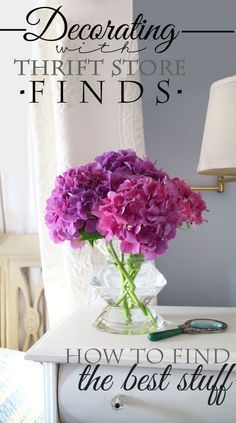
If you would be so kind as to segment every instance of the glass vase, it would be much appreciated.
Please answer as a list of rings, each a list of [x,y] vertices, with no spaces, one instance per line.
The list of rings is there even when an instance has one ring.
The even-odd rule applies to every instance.
[[[162,329],[165,325],[163,318],[150,306],[167,282],[163,276],[157,269],[152,261],[146,261],[143,255],[125,255],[118,252],[110,242],[109,249],[109,255],[107,255],[107,261],[98,273],[93,279],[92,283],[96,288],[99,294],[107,304],[107,306],[94,322],[95,327],[102,331],[118,334],[143,334]]]

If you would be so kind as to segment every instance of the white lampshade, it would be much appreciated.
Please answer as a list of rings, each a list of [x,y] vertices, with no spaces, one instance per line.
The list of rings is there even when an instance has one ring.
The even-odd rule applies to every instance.
[[[211,86],[207,113],[199,164],[198,167],[198,173],[205,174],[221,176],[236,176],[236,76],[234,76],[214,82]]]

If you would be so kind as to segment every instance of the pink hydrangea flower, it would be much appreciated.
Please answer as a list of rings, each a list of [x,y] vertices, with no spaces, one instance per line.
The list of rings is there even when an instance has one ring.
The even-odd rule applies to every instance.
[[[159,255],[163,254],[167,249],[169,240],[173,239],[176,235],[177,228],[181,226],[184,222],[200,224],[203,220],[202,213],[206,208],[205,202],[202,199],[201,195],[193,192],[187,184],[176,178],[172,180],[165,178],[157,180],[147,176],[143,176],[124,181],[116,191],[109,191],[107,198],[103,199],[98,207],[95,207],[94,214],[99,218],[98,229],[101,234],[105,236],[106,243],[110,241],[114,238],[120,239],[120,248],[123,253],[144,254],[147,259],[152,259]]]

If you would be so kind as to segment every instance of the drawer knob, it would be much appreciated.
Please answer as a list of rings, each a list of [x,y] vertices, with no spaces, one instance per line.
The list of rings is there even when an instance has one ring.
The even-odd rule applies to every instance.
[[[125,407],[126,403],[125,397],[122,395],[118,395],[114,397],[111,402],[111,407],[112,405],[113,410],[118,411]]]

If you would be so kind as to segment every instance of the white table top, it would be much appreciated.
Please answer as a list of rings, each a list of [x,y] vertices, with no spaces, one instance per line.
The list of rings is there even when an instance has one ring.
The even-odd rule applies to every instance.
[[[156,342],[149,342],[146,335],[137,335],[129,336],[108,334],[97,330],[92,325],[93,320],[98,316],[100,310],[94,307],[76,310],[69,316],[50,330],[35,344],[28,351],[25,358],[34,361],[57,363],[66,363],[67,359],[66,349],[70,349],[70,353],[76,357],[70,357],[70,363],[78,363],[78,349],[81,349],[81,363],[87,362],[83,355],[89,350],[88,354],[89,360],[96,360],[98,353],[95,349],[99,349],[102,357],[98,364],[107,364],[104,348],[110,356],[111,349],[115,349],[118,353],[123,348],[120,365],[132,365],[136,360],[138,354],[130,349],[142,349],[146,351],[140,351],[140,365],[145,367],[150,366],[155,367],[147,359],[147,352],[151,361],[159,361],[162,353],[162,361],[157,365],[164,368],[168,363],[174,365],[174,349],[178,349],[178,356],[175,368],[196,368],[195,354],[197,348],[206,358],[208,349],[209,359],[208,368],[213,369],[223,365],[215,363],[215,350],[218,350],[218,362],[227,359],[224,349],[230,351],[230,356],[226,363],[236,363],[236,308],[175,307],[158,306],[158,311],[168,323],[167,329],[174,327],[192,318],[200,317],[218,319],[227,323],[229,328],[225,331],[213,334],[181,335]],[[197,363],[206,363],[198,354]],[[117,365],[115,360],[108,364]]]

